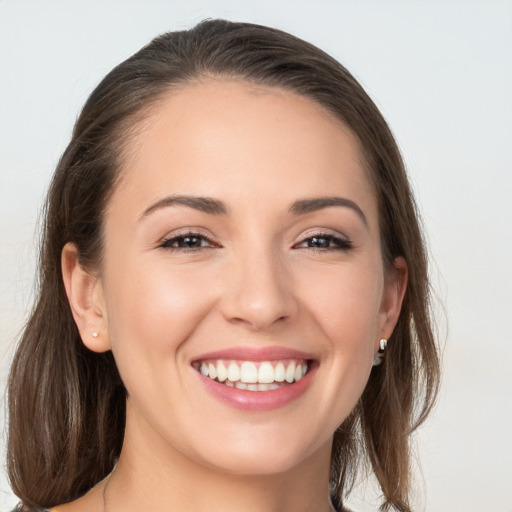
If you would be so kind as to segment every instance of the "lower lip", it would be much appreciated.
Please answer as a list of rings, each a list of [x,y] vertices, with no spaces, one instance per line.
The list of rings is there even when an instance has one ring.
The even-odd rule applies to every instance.
[[[316,370],[316,367],[310,369],[306,375],[300,380],[291,384],[283,386],[277,389],[266,391],[254,391],[242,390],[220,383],[209,378],[194,370],[207,390],[218,399],[228,405],[237,409],[252,411],[264,411],[276,409],[286,406],[303,395],[309,386]]]

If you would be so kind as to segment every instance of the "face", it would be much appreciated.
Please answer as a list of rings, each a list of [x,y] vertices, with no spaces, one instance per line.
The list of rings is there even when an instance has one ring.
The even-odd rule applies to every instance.
[[[94,300],[102,321],[99,330],[104,349],[111,348],[128,392],[127,434],[167,453],[177,453],[195,464],[234,473],[253,474],[285,471],[315,457],[328,457],[334,430],[350,413],[365,387],[379,339],[390,335],[399,311],[400,298],[394,273],[384,271],[379,241],[377,199],[365,171],[358,142],[349,130],[309,99],[275,88],[260,89],[243,82],[212,81],[172,91],[145,120],[131,142],[120,180],[106,212],[104,265],[95,285]],[[100,349],[91,338],[90,348]]]

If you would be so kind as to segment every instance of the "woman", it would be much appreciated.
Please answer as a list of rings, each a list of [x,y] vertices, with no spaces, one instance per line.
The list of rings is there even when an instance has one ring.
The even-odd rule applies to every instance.
[[[369,462],[382,489],[384,509],[409,510],[409,433],[428,416],[438,385],[438,357],[430,323],[426,258],[416,212],[399,151],[381,114],[353,77],[337,62],[314,46],[283,32],[260,26],[216,20],[204,22],[190,30],[162,35],[110,72],[87,100],[49,189],[42,246],[40,294],[13,362],[9,386],[9,476],[24,510],[48,508],[55,512],[155,510],[213,510],[318,511],[341,510],[359,466]]]

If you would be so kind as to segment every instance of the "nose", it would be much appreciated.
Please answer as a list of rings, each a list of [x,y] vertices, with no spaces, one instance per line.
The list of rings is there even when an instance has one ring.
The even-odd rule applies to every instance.
[[[229,266],[226,277],[223,298],[221,302],[222,313],[229,322],[243,325],[254,331],[268,330],[277,324],[288,322],[297,314],[298,303],[293,292],[293,283],[285,264],[275,251],[253,251],[249,254],[240,255]]]

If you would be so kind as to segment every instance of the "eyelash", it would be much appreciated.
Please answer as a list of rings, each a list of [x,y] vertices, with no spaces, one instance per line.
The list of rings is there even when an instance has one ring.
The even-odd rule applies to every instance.
[[[203,234],[195,232],[186,232],[186,233],[175,235],[162,241],[162,243],[158,246],[169,251],[179,251],[191,253],[198,252],[206,249],[222,247]],[[293,246],[293,248],[301,248],[302,244],[306,243],[315,239],[322,239],[327,240],[329,247],[303,247],[316,252],[337,251],[347,251],[353,248],[352,242],[346,238],[340,237],[330,233],[325,233],[319,232],[309,236]],[[188,238],[198,239],[201,244],[199,247],[173,246],[172,244],[178,243]],[[208,245],[202,245],[204,241]],[[334,246],[329,245],[333,242]]]
[[[319,252],[334,251],[347,251],[353,248],[353,244],[349,239],[335,235],[331,233],[326,233],[318,232],[320,233],[315,233],[302,240],[300,243],[295,245],[294,247],[299,247],[303,244],[314,239],[325,239],[329,244],[334,242],[335,246],[323,247],[304,247],[310,250]]]
[[[198,252],[202,250],[207,249],[214,247],[221,247],[217,244],[216,244],[209,238],[203,234],[195,232],[188,232],[176,235],[175,235],[162,241],[162,243],[158,246],[172,252],[175,251],[181,251],[191,253]],[[201,245],[198,247],[187,247],[173,246],[170,244],[177,243],[183,241],[188,238],[192,238],[199,239],[201,244],[205,241],[209,245]]]

